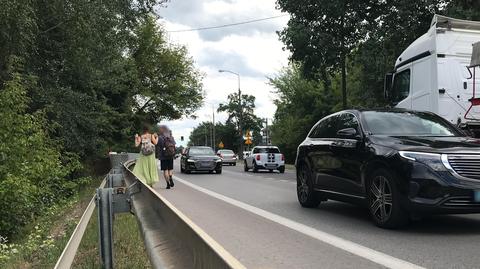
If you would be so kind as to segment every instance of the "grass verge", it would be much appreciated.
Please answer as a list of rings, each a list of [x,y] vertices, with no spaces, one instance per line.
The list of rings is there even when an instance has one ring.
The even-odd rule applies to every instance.
[[[35,222],[25,227],[15,242],[6,242],[0,238],[0,269],[54,268],[54,267],[76,225],[101,182],[101,180],[92,180],[82,188],[76,195],[61,203],[52,207],[42,215],[37,218]],[[114,227],[114,261],[116,268],[151,268],[138,227],[136,219],[132,214],[120,214],[115,216]],[[74,261],[73,268],[101,268],[98,245],[97,211],[95,211],[89,223]]]
[[[53,206],[36,219],[34,223],[27,225],[17,237],[15,242],[0,241],[0,268],[10,269],[11,268],[53,268],[58,258],[61,254],[70,236],[94,193],[95,188],[100,185],[100,179],[92,179],[75,195],[61,203]]]
[[[286,169],[291,170],[295,170],[296,168],[294,164],[285,164]]]
[[[114,226],[114,262],[115,268],[151,268],[139,230],[135,216],[127,213],[115,215]],[[101,268],[99,249],[98,226],[97,210],[95,210],[83,238],[73,264],[72,268],[77,269]]]

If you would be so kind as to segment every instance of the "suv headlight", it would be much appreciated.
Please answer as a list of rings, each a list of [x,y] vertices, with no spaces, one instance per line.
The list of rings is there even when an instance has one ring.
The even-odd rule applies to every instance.
[[[194,163],[196,161],[192,159],[187,159],[187,162],[192,163]]]
[[[441,154],[431,153],[419,152],[403,151],[399,151],[399,155],[403,158],[411,161],[415,161],[426,165],[435,171],[447,171],[447,169],[443,163],[442,161]]]

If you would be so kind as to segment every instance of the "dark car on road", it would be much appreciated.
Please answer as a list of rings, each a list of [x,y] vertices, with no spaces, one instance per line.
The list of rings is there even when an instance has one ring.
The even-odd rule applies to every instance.
[[[203,146],[194,146],[190,147],[187,147],[182,155],[180,162],[181,170],[182,173],[189,173],[193,171],[207,171],[211,173],[215,171],[218,175],[222,173],[222,162],[221,158],[216,155],[212,148]]]
[[[468,137],[449,122],[433,113],[391,109],[393,110],[348,110],[339,112],[323,118],[312,128],[307,137],[298,147],[296,162],[297,174],[297,193],[300,204],[305,207],[317,207],[321,201],[329,199],[360,204],[367,206],[375,225],[386,228],[395,228],[406,224],[410,219],[432,214],[480,213],[480,139]]]

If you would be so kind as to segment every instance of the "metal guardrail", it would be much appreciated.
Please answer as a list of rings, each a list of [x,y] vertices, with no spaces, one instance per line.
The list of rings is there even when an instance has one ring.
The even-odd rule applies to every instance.
[[[99,247],[103,268],[113,268],[114,264],[113,257],[113,236],[112,227],[115,213],[131,212],[136,215],[149,259],[154,268],[228,268],[241,269],[245,268],[242,264],[200,228],[153,189],[137,178],[130,169],[134,164],[138,154],[124,153],[110,155],[112,168],[105,178],[88,205],[57,262],[54,269],[70,268],[73,263],[75,256],[95,207],[98,207],[99,229]]]
[[[95,207],[95,203],[96,195],[94,195],[90,201],[80,220],[77,225],[58,260],[54,268],[59,269],[70,268],[73,263],[75,256],[90,219],[94,211]],[[104,187],[106,183],[108,174],[101,183],[100,188]]]
[[[135,160],[129,160],[124,164],[125,170],[125,181],[129,189],[134,186],[138,193],[132,193],[131,200],[132,209],[137,218],[145,244],[148,256],[154,268],[197,268],[201,269],[212,268],[245,268],[241,263],[228,252],[219,244],[162,196],[152,188],[137,178],[129,168],[135,163]]]

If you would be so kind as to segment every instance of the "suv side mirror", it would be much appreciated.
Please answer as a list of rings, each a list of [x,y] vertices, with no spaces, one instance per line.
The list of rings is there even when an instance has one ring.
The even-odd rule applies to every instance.
[[[393,79],[394,73],[392,72],[385,74],[384,83],[384,96],[386,100],[389,100],[392,86]]]
[[[344,128],[346,129],[342,129],[337,132],[337,135],[341,137],[348,138],[357,138],[359,137],[356,129],[354,128]]]

